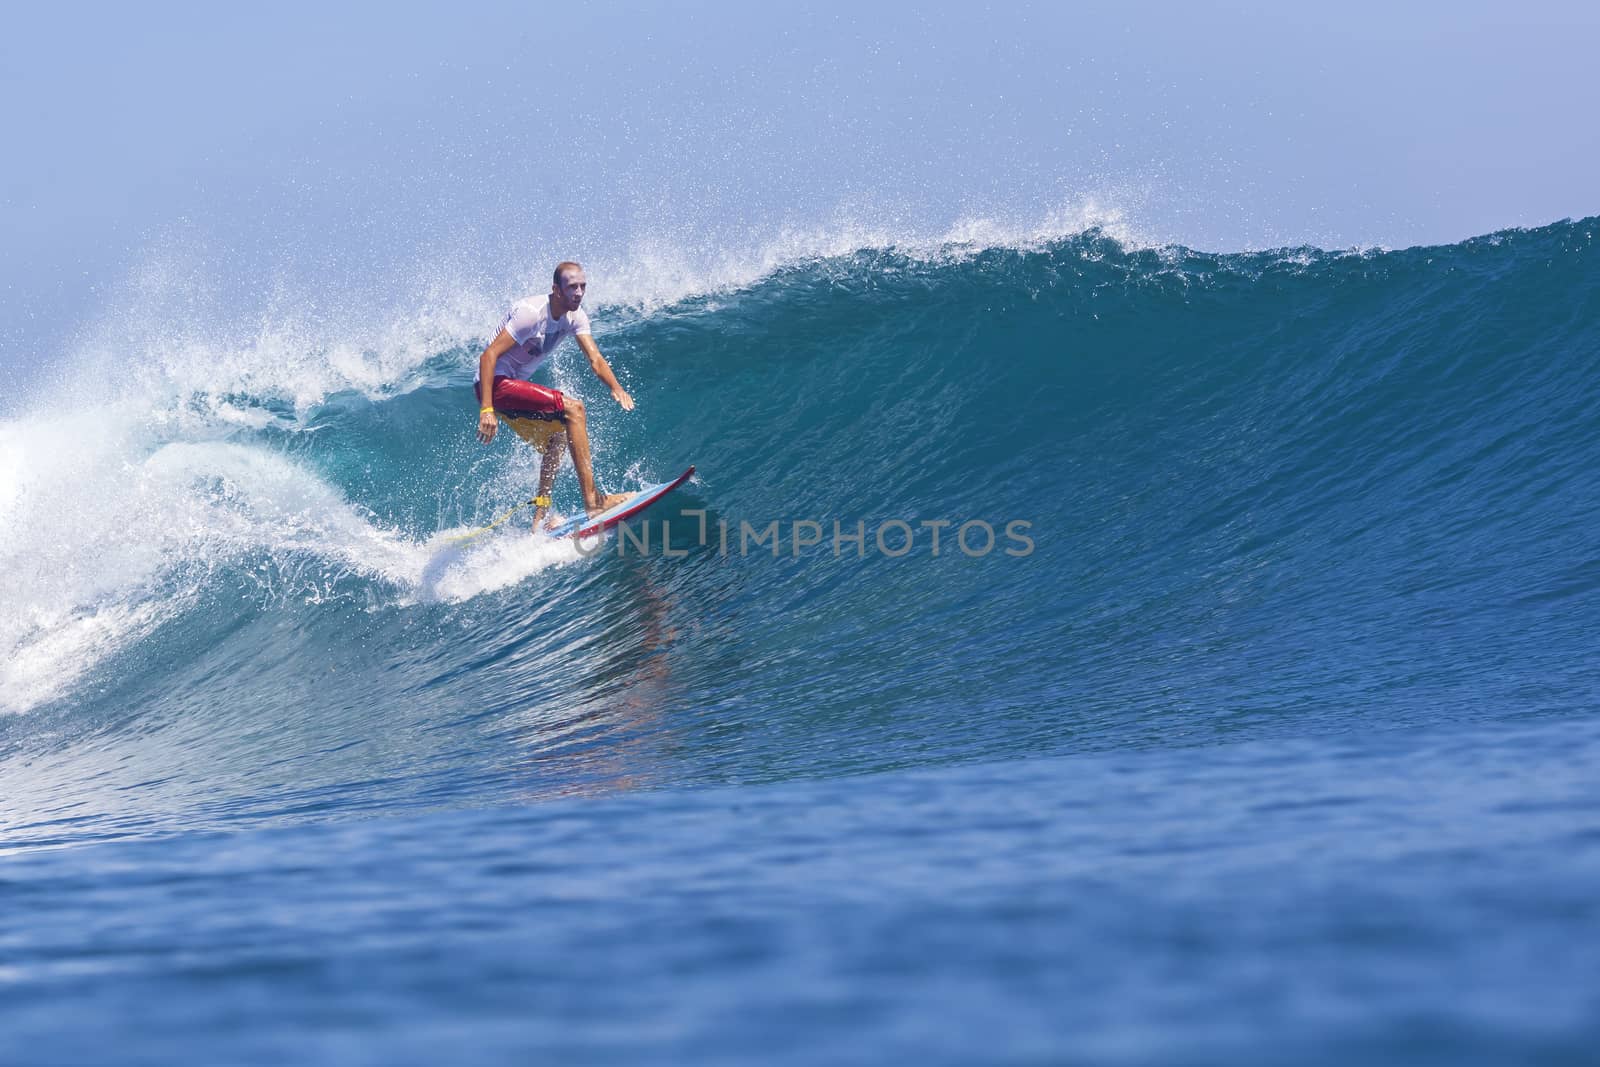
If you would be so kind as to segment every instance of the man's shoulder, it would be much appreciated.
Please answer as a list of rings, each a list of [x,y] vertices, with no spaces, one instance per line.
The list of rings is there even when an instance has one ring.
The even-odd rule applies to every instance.
[[[514,302],[511,306],[504,321],[505,328],[519,342],[524,340],[539,328],[541,322],[548,318],[548,297],[526,297]]]
[[[515,301],[510,308],[512,312],[518,314],[524,314],[543,315],[548,313],[549,301],[549,294],[526,296]]]

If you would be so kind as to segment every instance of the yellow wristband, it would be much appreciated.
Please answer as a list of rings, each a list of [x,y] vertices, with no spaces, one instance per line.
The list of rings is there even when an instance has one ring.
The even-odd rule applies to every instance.
[[[491,406],[480,407],[480,414],[485,413],[494,413],[495,409]]]

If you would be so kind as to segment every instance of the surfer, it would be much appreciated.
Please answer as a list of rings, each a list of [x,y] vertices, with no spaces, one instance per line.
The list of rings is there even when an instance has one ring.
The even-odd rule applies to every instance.
[[[549,508],[549,496],[565,447],[570,449],[587,513],[592,516],[628,498],[628,494],[603,494],[593,475],[585,408],[581,399],[526,380],[565,338],[574,336],[597,377],[610,389],[612,396],[624,410],[632,410],[635,402],[615,377],[592,337],[588,315],[580,308],[588,284],[581,264],[565,260],[555,268],[550,295],[524,298],[512,306],[500,328],[480,357],[474,388],[479,402],[478,439],[487,445],[498,431],[497,416],[505,419],[514,432],[541,451],[540,475],[533,526],[536,530]]]

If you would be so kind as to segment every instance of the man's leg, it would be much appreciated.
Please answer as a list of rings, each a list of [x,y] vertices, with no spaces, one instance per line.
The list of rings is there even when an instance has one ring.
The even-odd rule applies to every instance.
[[[566,447],[566,435],[560,432],[549,435],[542,450],[538,490],[536,495],[541,498],[549,498],[561,461],[563,451]],[[536,505],[533,521],[533,529],[537,530],[549,509],[544,505]]]
[[[602,494],[597,486],[593,475],[589,441],[587,431],[585,406],[578,397],[564,397],[565,418],[570,449],[576,470],[587,513],[592,516],[626,500],[629,494]]]
[[[603,495],[598,489],[593,476],[585,409],[581,399],[566,396],[551,388],[502,376],[495,379],[493,395],[496,409],[505,416],[541,417],[558,416],[564,421],[569,449],[573,457],[587,513],[593,515],[627,499],[629,494]]]

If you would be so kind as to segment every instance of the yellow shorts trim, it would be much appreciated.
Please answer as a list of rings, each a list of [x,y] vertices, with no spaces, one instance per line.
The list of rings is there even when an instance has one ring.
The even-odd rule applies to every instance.
[[[565,423],[558,419],[537,419],[508,417],[501,414],[500,418],[520,437],[538,449],[544,450],[551,438],[565,431]]]

